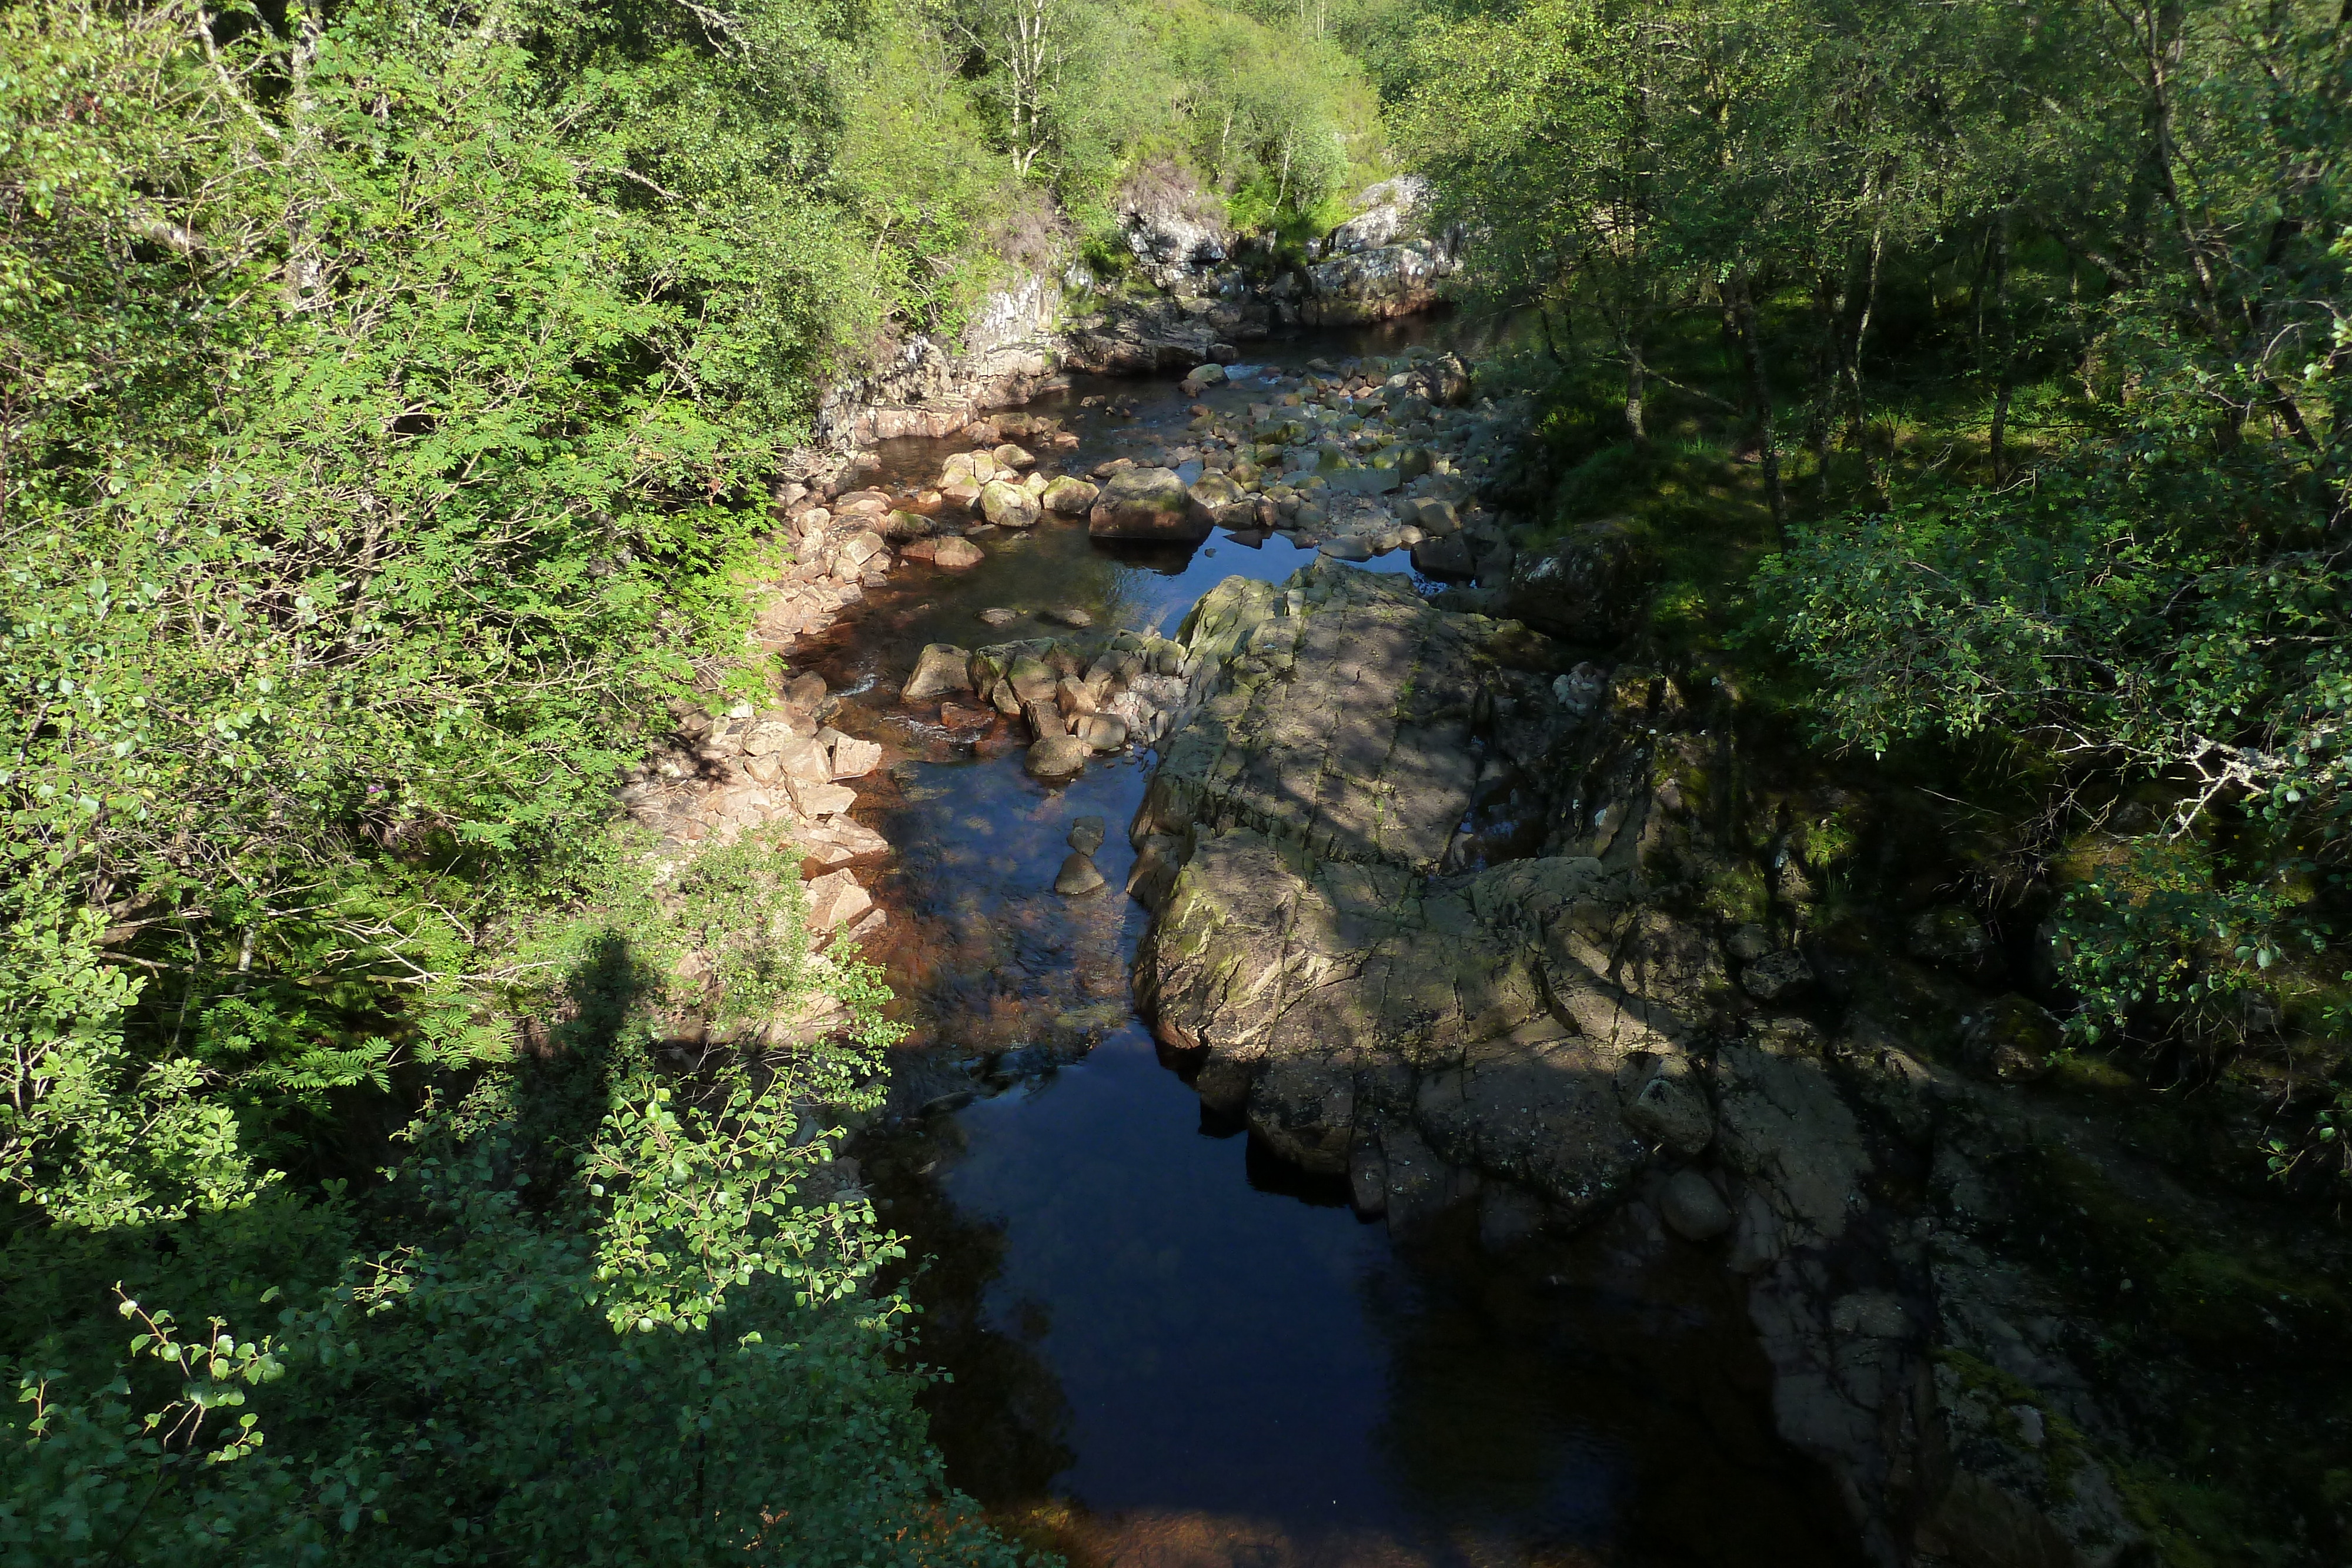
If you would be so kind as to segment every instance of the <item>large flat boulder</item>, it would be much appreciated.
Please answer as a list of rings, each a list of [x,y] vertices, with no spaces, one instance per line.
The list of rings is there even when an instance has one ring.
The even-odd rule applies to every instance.
[[[1301,574],[1299,589],[1230,578],[1201,601],[1189,623],[1192,646],[1223,670],[1217,688],[1166,747],[1145,803],[1160,831],[1244,825],[1333,859],[1390,862],[1424,873],[1436,868],[1469,806],[1480,768],[1471,736],[1487,623],[1432,609],[1400,580],[1353,572],[1335,563]]]
[[[1111,475],[1089,512],[1089,534],[1096,538],[1195,542],[1207,538],[1212,524],[1192,508],[1184,481],[1172,470],[1162,467],[1131,467]]]
[[[1171,1045],[1204,1052],[1203,1084],[1218,1085],[1267,1142],[1309,1169],[1339,1172],[1352,1143],[1405,1126],[1449,1160],[1529,1186],[1570,1217],[1611,1202],[1649,1159],[1647,1143],[1628,1114],[1662,1056],[1682,1048],[1646,1019],[1626,1029],[1627,1000],[1546,933],[1578,901],[1619,898],[1590,860],[1516,862],[1476,876],[1425,881],[1399,867],[1312,860],[1244,827],[1207,835],[1177,874],[1139,967],[1139,993]],[[1578,997],[1585,1026],[1563,1018],[1555,993]]]
[[[971,691],[969,652],[960,647],[944,643],[928,645],[920,652],[916,667],[902,692],[903,700],[911,704],[954,691]]]
[[[1475,798],[1484,756],[1542,751],[1546,730],[1496,695],[1532,691],[1562,725],[1575,720],[1549,696],[1549,644],[1513,624],[1433,609],[1399,580],[1319,561],[1280,586],[1232,578],[1203,598],[1182,628],[1192,703],[1171,736],[1135,823],[1138,894],[1159,906],[1137,968],[1139,998],[1171,1046],[1200,1053],[1200,1092],[1307,1169],[1352,1175],[1360,1155],[1403,1171],[1427,1156],[1539,1196],[1556,1216],[1577,1219],[1617,1199],[1664,1145],[1662,1127],[1687,1147],[1712,1134],[1703,1097],[1689,1094],[1691,1042],[1721,970],[1680,954],[1677,930],[1645,925],[1633,875],[1586,853],[1548,854],[1465,871],[1451,852]],[[1426,1216],[1434,1198],[1388,1210]]]

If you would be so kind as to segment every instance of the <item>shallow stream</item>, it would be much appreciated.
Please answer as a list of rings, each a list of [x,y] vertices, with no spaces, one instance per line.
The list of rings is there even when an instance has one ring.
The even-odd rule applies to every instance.
[[[1196,549],[1108,547],[1053,515],[1032,533],[980,535],[988,559],[961,574],[908,561],[795,661],[850,696],[835,725],[883,741],[893,764],[863,786],[857,814],[896,848],[889,868],[866,879],[890,922],[866,951],[886,967],[911,1035],[894,1067],[901,1099],[941,1108],[865,1137],[857,1150],[884,1216],[931,1263],[915,1277],[923,1359],[952,1375],[929,1401],[950,1478],[1013,1529],[1082,1563],[1155,1564],[1838,1564],[1854,1557],[1843,1511],[1814,1471],[1772,1437],[1769,1371],[1747,1327],[1742,1282],[1629,1215],[1568,1239],[1527,1238],[1491,1212],[1402,1247],[1349,1208],[1343,1184],[1304,1176],[1209,1114],[1134,1014],[1127,976],[1148,915],[1121,893],[1131,859],[1125,831],[1149,776],[1148,754],[1099,760],[1071,783],[1045,785],[1024,772],[1015,721],[960,740],[895,701],[926,643],[977,646],[1064,630],[1038,613],[1081,609],[1096,628],[1173,631],[1194,599],[1228,574],[1282,580],[1310,558],[1276,535],[1253,545],[1222,531]],[[1084,382],[1023,412],[1059,417],[1081,444],[1049,460],[1070,474],[1142,445],[1181,446],[1191,401],[1171,382]],[[1254,362],[1279,367],[1395,351],[1453,329],[1422,320],[1251,349]],[[1072,823],[1102,817],[1104,889],[1075,899],[1051,891]],[[931,483],[958,443],[902,440],[881,448],[883,487]],[[1212,390],[1200,401],[1237,406],[1269,396],[1265,382]],[[1403,550],[1361,569],[1410,571]],[[991,607],[1023,612],[1007,625],[982,620]]]

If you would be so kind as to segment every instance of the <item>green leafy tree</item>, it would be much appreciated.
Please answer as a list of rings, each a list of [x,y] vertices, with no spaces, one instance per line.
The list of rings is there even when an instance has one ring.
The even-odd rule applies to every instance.
[[[12,1384],[0,1535],[10,1561],[992,1561],[1002,1553],[939,1481],[901,1358],[905,1308],[871,1286],[896,1245],[826,1171],[838,1124],[876,1097],[878,980],[847,957],[807,952],[792,858],[766,841],[718,850],[674,872],[606,830],[613,779],[674,708],[762,676],[741,653],[745,576],[763,568],[767,486],[824,379],[891,321],[936,320],[954,307],[929,279],[918,287],[835,172],[866,47],[861,12],[791,5],[224,6],[161,3],[0,9],[1,674],[16,720],[0,771],[8,862],[0,880],[0,1176],[16,1199],[0,1223]],[[724,1042],[690,1060],[664,1048],[689,1016]]]
[[[2111,128],[2078,162],[2105,158],[2105,174],[2058,192],[2030,174],[2038,157],[2013,159],[1990,179],[2000,226],[2037,222],[2107,281],[2087,357],[2107,386],[2080,441],[1989,489],[1938,487],[1894,507],[1836,517],[1807,532],[1763,579],[1778,637],[1823,676],[1820,708],[1832,737],[1877,751],[1921,734],[2028,736],[2072,772],[2152,781],[2167,800],[2158,829],[2066,899],[2060,959],[2084,1000],[2074,1025],[2088,1036],[2120,1028],[2231,1043],[2275,1022],[2282,1004],[2331,990],[2348,811],[2343,739],[2352,685],[2342,549],[2351,493],[2340,387],[2352,340],[2352,220],[2341,181],[2352,37],[2333,7],[2085,10],[2079,91],[2053,100],[2033,141],[2101,121]]]

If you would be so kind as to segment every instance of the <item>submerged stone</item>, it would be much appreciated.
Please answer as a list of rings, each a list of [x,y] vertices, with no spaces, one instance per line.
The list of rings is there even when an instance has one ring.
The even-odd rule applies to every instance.
[[[1106,885],[1106,880],[1087,852],[1074,852],[1065,859],[1054,883],[1054,889],[1058,894],[1073,896],[1092,893]]]

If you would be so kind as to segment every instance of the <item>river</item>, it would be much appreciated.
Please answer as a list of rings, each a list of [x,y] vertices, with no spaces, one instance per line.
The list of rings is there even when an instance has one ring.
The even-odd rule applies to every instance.
[[[988,559],[961,574],[911,561],[796,659],[848,696],[831,722],[884,743],[889,765],[863,786],[857,815],[897,849],[889,867],[866,879],[890,922],[866,951],[886,967],[909,1034],[893,1071],[939,1110],[867,1133],[856,1151],[884,1218],[928,1263],[912,1277],[924,1361],[950,1374],[929,1401],[950,1478],[1011,1531],[1089,1564],[1816,1564],[1856,1560],[1847,1515],[1819,1474],[1772,1436],[1769,1371],[1746,1322],[1743,1282],[1632,1212],[1567,1238],[1536,1233],[1491,1205],[1404,1243],[1350,1210],[1343,1180],[1304,1176],[1207,1111],[1133,1011],[1128,973],[1149,915],[1121,893],[1132,856],[1124,835],[1152,765],[1148,753],[1098,761],[1068,784],[1044,784],[1024,772],[1016,720],[960,740],[895,701],[923,644],[976,646],[1063,630],[1039,612],[1082,610],[1096,628],[1171,631],[1198,595],[1229,574],[1283,580],[1313,552],[1220,532],[1197,549],[1108,546],[1051,514],[1034,532],[981,536]],[[1059,418],[1080,444],[1051,461],[1080,475],[1108,455],[1181,445],[1192,401],[1171,382],[1084,381],[1023,411]],[[1457,325],[1423,319],[1250,348],[1254,363],[1292,369],[1463,336]],[[1102,818],[1104,890],[1072,899],[1051,891],[1072,824]],[[898,441],[879,449],[884,488],[932,482],[959,442]],[[1203,393],[1211,406],[1237,408],[1269,395],[1263,379]],[[1361,570],[1411,571],[1402,550]]]

